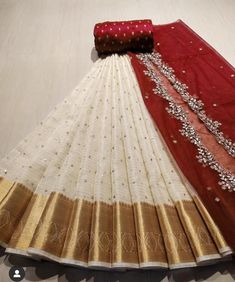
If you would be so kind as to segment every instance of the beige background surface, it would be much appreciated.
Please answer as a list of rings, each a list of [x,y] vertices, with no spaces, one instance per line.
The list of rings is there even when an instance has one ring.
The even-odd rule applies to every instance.
[[[0,0],[0,157],[2,157],[39,123],[59,101],[63,99],[72,90],[91,67],[93,63],[97,58],[93,42],[93,27],[96,22],[108,20],[124,20],[150,18],[156,25],[170,22],[180,19],[184,21],[227,59],[231,64],[235,65],[235,0],[130,0],[126,1],[104,0]],[[235,281],[235,261],[229,262],[217,265],[182,271],[167,272],[163,271],[133,271],[122,273],[85,270],[81,270],[48,262],[39,263],[31,260],[15,256],[5,257],[3,249],[0,249],[0,281],[10,281],[8,275],[9,267],[13,264],[25,266],[26,272],[26,281],[90,281],[94,282],[117,281],[121,282],[138,281],[222,281]]]

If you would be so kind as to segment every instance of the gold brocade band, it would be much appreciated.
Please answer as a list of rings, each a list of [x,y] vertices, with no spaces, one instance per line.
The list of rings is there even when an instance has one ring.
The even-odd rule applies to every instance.
[[[124,262],[135,264],[138,263],[138,252],[137,247],[135,227],[134,218],[134,214],[132,206],[118,202],[113,204],[113,255],[112,260],[113,258],[113,263],[120,264]]]
[[[199,213],[196,207],[194,202],[186,201],[180,201],[176,203],[176,208],[180,219],[184,228],[185,234],[186,234],[195,257],[199,261],[203,260],[203,256],[214,255],[218,252],[216,247],[208,230],[204,223],[202,218]],[[220,257],[218,254],[218,258]]]
[[[217,226],[213,220],[210,215],[201,201],[198,197],[193,197],[195,203],[204,221],[205,223],[206,221],[206,225],[209,230],[212,237],[219,251],[220,250],[231,250],[228,246],[224,238],[219,230]]]
[[[0,207],[0,242],[8,244],[10,239],[14,232],[16,227],[21,219],[24,213],[33,194],[32,192],[23,185],[19,183],[9,181],[0,177],[0,200],[1,198]]]
[[[158,215],[162,232],[166,251],[169,265],[174,265],[182,263],[185,264],[192,262],[195,263],[195,259],[191,250],[190,246],[176,210],[174,206],[166,205],[160,205],[157,207]]]
[[[111,205],[103,202],[91,202],[80,199],[72,200],[60,193],[53,192],[49,195],[42,195],[34,193],[21,184],[0,178],[0,241],[2,245],[6,245],[9,249],[21,251],[30,254],[32,249],[34,254],[41,255],[51,258],[58,258],[58,261],[93,266],[120,267],[124,266],[135,267],[165,267],[192,266],[201,261],[220,257],[219,250],[229,248],[220,232],[200,200],[196,197],[191,201],[178,201],[175,206],[163,204],[155,206],[145,203],[136,203],[132,205],[116,202]]]
[[[135,221],[137,238],[139,258],[141,264],[146,265],[151,262],[154,262],[160,266],[164,266],[167,262],[167,258],[163,240],[163,238],[156,209],[156,207],[152,205],[145,203],[135,203],[134,206]]]
[[[112,236],[112,206],[102,202],[96,202],[93,204],[92,217],[92,221],[90,233],[89,259],[90,264],[93,262],[98,262],[100,261],[111,264]]]
[[[92,215],[93,204],[89,202],[84,200],[80,200],[76,199],[74,202],[68,229],[61,257],[66,258],[72,260],[76,260],[86,262],[88,262],[89,250]]]

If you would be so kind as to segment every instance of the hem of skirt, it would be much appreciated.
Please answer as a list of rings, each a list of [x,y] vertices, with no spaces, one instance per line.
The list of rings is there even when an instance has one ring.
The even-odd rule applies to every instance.
[[[7,253],[11,254],[15,254],[28,257],[33,257],[28,253],[27,252],[27,251],[19,249],[18,249],[7,247],[5,251]],[[39,260],[38,258],[35,259]]]
[[[210,254],[212,255],[207,255],[196,257],[196,260],[197,264],[201,264],[216,260],[220,259],[222,258],[220,254]]]
[[[107,268],[105,269],[110,269],[111,267],[111,263],[104,262],[98,261],[88,261],[88,266],[89,268],[100,269]]]
[[[169,266],[168,263],[153,261],[151,262],[145,262],[139,263],[139,266],[142,268],[167,268],[168,270]]]
[[[216,264],[227,261],[230,261],[232,259],[232,255],[227,255],[229,256],[224,256],[223,258],[223,256],[217,259],[216,258],[214,259],[209,259],[202,261],[197,264],[198,267],[202,266],[206,266]]]
[[[173,269],[188,268],[193,267],[197,267],[197,263],[195,262],[186,262],[188,263],[183,263],[169,264],[169,269],[173,270]]]
[[[126,269],[124,268],[129,268],[134,269],[132,268],[137,269],[141,268],[140,267],[139,263],[135,263],[121,262],[115,262],[113,263],[112,264],[112,268],[116,268],[117,269],[121,268]]]
[[[17,249],[8,247],[6,243],[0,242],[0,245],[6,246],[6,253],[20,255],[40,261],[42,258],[59,263],[69,265],[83,267],[92,269],[109,270],[114,269],[118,270],[135,269],[169,269],[173,270],[175,269],[195,267],[213,264],[218,262],[223,261],[227,258],[229,258],[230,253],[225,257],[218,254],[209,255],[198,257],[195,262],[190,262],[171,264],[166,263],[162,262],[153,262],[155,261],[150,262],[136,263],[118,262],[110,263],[98,261],[92,261],[86,262],[72,259],[62,258],[56,256],[45,251],[33,248],[29,248],[26,250]],[[230,251],[230,247],[225,247],[223,251]]]
[[[220,247],[219,251],[223,257],[229,255],[233,254],[233,253],[232,249],[228,246],[225,247],[221,248]]]
[[[68,259],[59,257],[47,252],[43,250],[38,249],[30,247],[30,248],[27,249],[27,252],[34,257],[37,257],[47,259],[51,261],[53,261],[59,263],[68,265],[84,267],[88,267],[88,263],[83,261],[77,260]]]
[[[4,243],[6,242],[0,241],[0,246],[4,247],[2,248],[7,248],[8,246],[8,244]]]

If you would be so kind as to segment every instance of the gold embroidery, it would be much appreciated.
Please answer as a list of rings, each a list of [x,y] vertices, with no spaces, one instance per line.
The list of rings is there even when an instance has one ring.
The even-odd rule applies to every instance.
[[[198,258],[202,257],[209,259],[219,254],[217,249],[229,249],[220,232],[200,200],[196,197],[191,201],[178,201],[175,206],[163,204],[156,206],[140,202],[132,205],[116,202],[111,205],[103,202],[91,202],[81,199],[72,200],[59,193],[53,192],[49,195],[34,194],[22,184],[0,178],[0,242],[7,244],[9,248],[21,250],[27,252],[28,248],[33,248],[36,253],[41,251],[65,260],[78,261],[90,264],[103,263],[107,266],[126,264],[134,264],[141,267],[151,265],[173,266],[179,264],[195,263]]]
[[[0,179],[0,192],[1,196],[0,209],[0,240],[7,245],[15,229],[23,215],[31,198],[33,193],[23,185],[15,182],[5,181],[7,180]]]
[[[37,226],[36,230],[30,245],[31,248],[39,249],[45,251],[54,255],[60,257],[63,247],[70,217],[71,211],[72,211],[73,201],[69,199],[63,195],[58,193],[52,192],[47,200],[46,205],[42,214],[41,220],[41,224]]]
[[[168,260],[168,263],[171,265],[182,263],[195,262],[195,259],[192,253],[190,246],[176,210],[174,206],[164,205],[158,205],[157,210],[161,228],[163,236],[165,246]]]
[[[201,201],[198,197],[193,197],[194,201],[202,217],[205,222],[205,224],[209,230],[211,235],[213,239],[216,244],[217,248],[220,250],[227,248],[228,246],[224,238],[220,232],[217,226],[213,220],[210,215]]]
[[[112,236],[112,206],[101,202],[97,202],[93,205],[92,216],[92,220],[90,238],[89,261],[102,261],[107,263],[111,263],[111,258]]]
[[[87,262],[88,258],[90,239],[92,212],[93,204],[85,200],[80,200],[76,199],[74,202],[68,229],[67,235],[65,241],[64,246],[61,257],[71,259]]]
[[[190,243],[191,247],[196,258],[210,255],[215,254],[218,252],[216,247],[204,223],[202,218],[199,213],[193,201],[178,201],[176,204],[176,208],[188,239]]]
[[[157,262],[163,263],[167,263],[167,260],[163,240],[158,218],[155,206],[144,203],[135,203],[134,206],[135,216],[136,232],[137,236],[138,248],[140,263]]]
[[[133,263],[138,263],[138,254],[136,240],[136,236],[134,220],[134,216],[133,207],[129,205],[118,202],[113,204],[113,262],[116,263],[124,262]]]

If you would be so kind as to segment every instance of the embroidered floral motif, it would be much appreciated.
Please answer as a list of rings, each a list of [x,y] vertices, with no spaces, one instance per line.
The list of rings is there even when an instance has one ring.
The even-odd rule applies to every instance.
[[[177,104],[173,97],[170,95],[164,86],[160,77],[156,73],[153,66],[152,59],[152,55],[159,59],[160,54],[150,54],[142,53],[136,56],[145,66],[147,70],[144,70],[144,74],[148,76],[155,83],[155,87],[153,90],[154,94],[158,95],[165,99],[168,103],[168,107],[166,107],[167,112],[172,115],[181,122],[182,126],[180,133],[188,139],[197,147],[197,151],[198,153],[196,157],[200,163],[205,166],[208,166],[212,169],[217,172],[220,178],[219,184],[223,190],[227,190],[231,192],[235,190],[235,176],[229,171],[224,168],[218,163],[213,155],[203,144],[200,137],[188,119],[187,114],[181,106]],[[203,103],[195,98],[188,95],[187,101],[191,104],[191,109],[198,109],[199,112],[203,107]],[[174,79],[174,86],[181,90],[187,87],[180,82],[179,83],[172,74],[172,82]],[[162,67],[162,73],[166,72],[173,73],[172,69],[163,64]],[[218,128],[217,122],[212,122],[212,126]]]
[[[163,62],[160,54],[156,52],[151,53],[145,55],[152,61],[158,68],[163,75],[167,78],[174,88],[181,96],[183,99],[189,106],[197,115],[200,120],[204,123],[207,128],[215,137],[218,143],[222,145],[227,152],[233,157],[235,157],[235,143],[233,143],[231,139],[224,138],[223,132],[221,132],[219,128],[221,124],[217,121],[213,120],[207,116],[204,110],[204,105],[202,101],[190,95],[188,91],[187,92],[188,87],[184,84],[178,80],[174,74],[174,70],[165,63]]]

